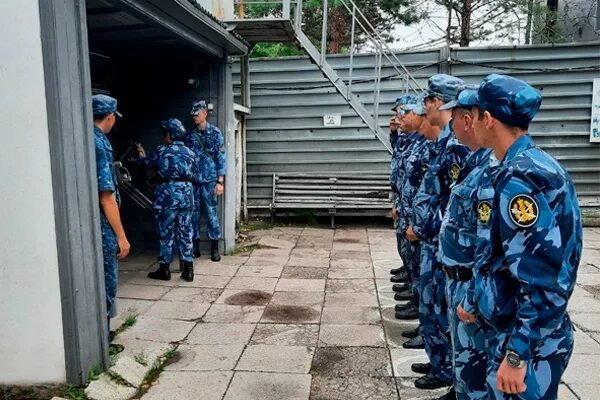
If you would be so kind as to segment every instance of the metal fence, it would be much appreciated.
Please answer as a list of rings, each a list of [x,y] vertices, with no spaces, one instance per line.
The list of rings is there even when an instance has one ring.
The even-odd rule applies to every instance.
[[[247,144],[248,206],[253,213],[264,214],[271,200],[273,173],[286,172],[353,173],[376,174],[389,173],[390,155],[317,68],[305,56],[273,59],[258,59],[250,61],[251,101],[252,114],[247,118]],[[462,78],[469,83],[477,83],[490,72],[507,73],[528,81],[543,93],[543,106],[529,129],[536,143],[555,157],[567,168],[575,182],[581,203],[588,213],[600,213],[600,144],[589,143],[593,78],[600,78],[600,42],[582,44],[481,48],[440,49],[396,54],[399,58],[423,88],[429,76],[436,73],[448,73]],[[375,55],[354,55],[353,90],[367,108],[373,108],[373,84],[375,77]],[[404,85],[392,66],[383,63],[379,106],[379,124],[387,126],[393,102]],[[343,79],[348,76],[349,56],[329,56],[329,62]],[[341,126],[324,127],[323,115],[341,115]],[[239,73],[239,66],[235,65],[234,75]]]

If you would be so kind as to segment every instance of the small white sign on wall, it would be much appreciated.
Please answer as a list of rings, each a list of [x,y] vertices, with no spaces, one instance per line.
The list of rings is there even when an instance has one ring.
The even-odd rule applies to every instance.
[[[324,115],[323,118],[323,123],[325,127],[328,127],[341,126],[341,115],[337,115],[331,114],[333,115]]]
[[[591,117],[590,138],[590,142],[596,143],[600,143],[600,78],[595,78],[593,81],[593,93],[592,104]]]

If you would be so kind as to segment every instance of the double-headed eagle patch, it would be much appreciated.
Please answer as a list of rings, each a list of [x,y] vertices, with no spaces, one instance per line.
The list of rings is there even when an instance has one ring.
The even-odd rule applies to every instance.
[[[509,205],[509,214],[512,220],[517,226],[526,228],[532,226],[537,221],[539,213],[539,209],[537,204],[533,198],[527,195],[521,194],[512,198]]]
[[[461,169],[460,168],[458,165],[459,164],[454,163],[450,168],[450,176],[453,182],[456,182],[458,179],[459,178]]]
[[[478,218],[480,222],[484,223],[484,224],[488,222],[490,218],[492,209],[491,207],[491,203],[488,201],[481,201],[478,206]]]

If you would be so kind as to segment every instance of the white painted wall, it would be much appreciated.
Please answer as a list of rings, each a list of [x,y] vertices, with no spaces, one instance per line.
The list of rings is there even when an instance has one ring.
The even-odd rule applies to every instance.
[[[28,384],[50,382],[62,382],[66,380],[62,322],[50,162],[46,106],[38,4],[38,0],[1,0],[0,5],[0,130],[2,141],[0,148],[0,383]]]

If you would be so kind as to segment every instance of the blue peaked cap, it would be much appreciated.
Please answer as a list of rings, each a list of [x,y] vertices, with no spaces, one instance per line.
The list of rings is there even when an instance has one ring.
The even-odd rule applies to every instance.
[[[396,111],[397,107],[402,105],[405,104],[406,104],[414,99],[414,96],[410,95],[407,94],[400,97],[396,98],[394,105],[392,108],[393,111]]]
[[[208,104],[205,100],[201,100],[192,104],[192,108],[190,114],[191,116],[198,114],[198,112],[204,109],[206,109],[208,108]]]
[[[107,114],[115,113],[117,116],[122,117],[121,113],[117,111],[117,100],[110,96],[101,94],[97,94],[92,96],[92,105],[93,115],[96,116],[109,115]]]
[[[470,110],[473,106],[477,105],[477,92],[479,87],[476,85],[466,85],[460,88],[456,98],[450,102],[446,103],[439,107],[440,111],[448,110],[452,109],[456,107],[462,108]]]
[[[170,135],[172,140],[181,140],[185,139],[186,135],[187,135],[186,130],[182,123],[179,119],[171,118],[167,120],[161,121],[161,127]]]
[[[429,78],[426,92],[429,97],[436,97],[445,102],[449,102],[455,99],[460,88],[466,84],[462,79],[446,74],[436,74]]]
[[[488,111],[495,118],[511,126],[526,128],[537,113],[541,106],[542,98],[541,93],[524,81],[506,75],[490,74],[483,81],[480,85],[476,96],[477,106],[484,111]]]
[[[405,112],[411,111],[417,115],[421,116],[426,114],[425,106],[424,104],[424,100],[427,96],[427,92],[423,92],[420,94],[410,102],[404,105],[402,108]]]

